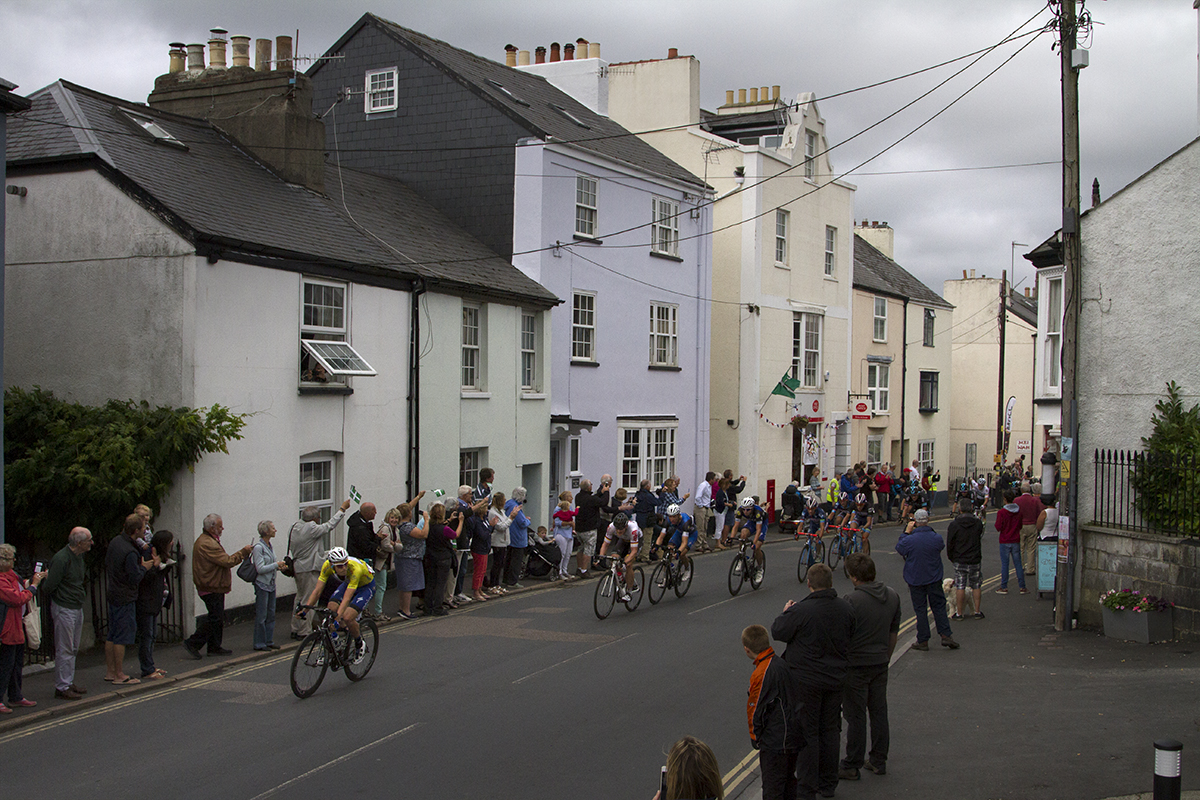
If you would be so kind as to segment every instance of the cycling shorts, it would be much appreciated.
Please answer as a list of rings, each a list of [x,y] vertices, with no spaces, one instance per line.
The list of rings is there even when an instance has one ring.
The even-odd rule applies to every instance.
[[[361,613],[373,596],[376,587],[373,580],[371,583],[357,588],[349,604],[353,608]],[[340,604],[344,596],[348,583],[347,581],[343,581],[339,585],[330,598],[330,602]]]
[[[669,544],[674,547],[679,548],[682,542],[682,530],[676,530],[669,540]],[[694,548],[698,539],[698,532],[693,530],[688,533],[687,542],[687,547],[690,549]]]

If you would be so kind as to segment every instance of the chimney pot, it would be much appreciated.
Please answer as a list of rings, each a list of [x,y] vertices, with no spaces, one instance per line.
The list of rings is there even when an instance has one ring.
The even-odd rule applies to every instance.
[[[738,104],[746,104],[746,89],[742,88],[743,89],[738,89]]]
[[[1028,298],[1030,297],[1030,288],[1025,286],[1024,291],[1025,297]]]
[[[517,54],[517,66],[528,66],[530,63],[530,52],[527,50],[519,50]]]
[[[964,280],[967,279],[967,270],[965,269],[962,270]]]
[[[970,273],[970,278],[974,279],[976,276],[976,270],[971,268]]]
[[[175,74],[185,71],[186,51],[186,45],[179,42],[174,42],[169,45],[171,49],[169,52],[170,59],[169,66],[169,74]]]
[[[556,42],[552,42],[550,49],[549,62],[552,63],[557,62],[561,60],[560,53],[560,44]]]
[[[599,59],[601,58],[600,42],[589,42],[588,58]]]
[[[546,62],[546,47],[542,46],[538,46],[535,50],[535,64],[542,64]]]
[[[765,103],[768,99],[768,87],[764,86],[765,87],[761,87],[760,94],[761,101]]]
[[[726,90],[726,105],[734,105],[734,90]]]
[[[272,44],[270,39],[258,38],[255,43],[256,50],[255,57],[255,70],[262,72],[271,70],[272,49]]]
[[[287,71],[292,69],[292,36],[276,36],[276,56],[275,69],[279,71]]]
[[[581,58],[586,57],[588,50],[588,40],[580,36],[576,41],[576,51],[580,56]]]
[[[772,99],[777,101],[780,99],[781,87],[780,85],[772,85]]]
[[[187,67],[189,72],[199,72],[204,70],[204,45],[196,43],[186,45],[187,53]]]
[[[243,35],[236,35],[231,37],[232,55],[232,67],[249,67],[249,45],[251,37]]]
[[[674,59],[678,58],[678,48],[672,47],[668,51],[668,59]]]
[[[517,47],[511,44],[505,45],[505,65],[509,67],[513,67],[517,65]]]
[[[754,104],[758,102],[758,96],[759,92],[758,88],[750,88],[750,103]]]
[[[226,55],[227,42],[226,37],[227,31],[219,28],[215,28],[210,31],[211,37],[208,42],[209,50],[209,66],[214,69],[223,70],[227,68]]]
[[[574,59],[575,44],[567,42],[563,47],[563,60],[565,61]]]

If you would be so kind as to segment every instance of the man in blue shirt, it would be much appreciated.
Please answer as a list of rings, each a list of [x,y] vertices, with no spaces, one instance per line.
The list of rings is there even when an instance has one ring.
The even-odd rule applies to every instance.
[[[508,550],[504,586],[511,588],[522,588],[518,582],[524,567],[530,521],[523,511],[527,495],[525,487],[518,487],[513,490],[512,498],[507,501],[504,509],[505,515],[511,515],[514,509],[520,509],[512,519],[509,529],[510,544]]]
[[[917,640],[912,649],[928,651],[931,635],[927,615],[927,608],[932,611],[942,645],[951,649],[958,649],[960,645],[953,639],[946,608],[945,594],[942,588],[943,568],[941,553],[945,546],[944,539],[928,525],[928,510],[918,509],[913,516],[913,520],[898,540],[896,550],[905,560],[903,576],[908,585],[916,619]]]

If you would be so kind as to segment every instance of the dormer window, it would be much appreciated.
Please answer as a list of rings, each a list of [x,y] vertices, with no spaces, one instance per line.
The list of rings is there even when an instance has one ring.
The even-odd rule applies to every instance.
[[[383,112],[394,111],[398,108],[397,67],[368,71],[365,77],[364,100],[364,112],[369,115]]]

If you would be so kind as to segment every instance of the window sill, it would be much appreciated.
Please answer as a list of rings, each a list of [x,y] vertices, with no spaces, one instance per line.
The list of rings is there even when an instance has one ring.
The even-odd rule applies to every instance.
[[[682,263],[684,259],[676,255],[650,250],[648,254],[652,257]]]
[[[681,372],[682,368],[678,366],[651,364],[647,366],[649,371],[664,371]]]
[[[887,344],[887,340],[886,338],[882,339],[874,339],[873,337],[872,342],[878,344]]]
[[[823,276],[826,281],[834,282],[838,282],[838,278],[834,275],[829,275],[827,274]]]
[[[573,234],[573,238],[577,241],[585,243],[598,244],[596,245],[602,244],[602,240],[598,238],[577,233]]]
[[[786,263],[776,261],[774,263],[774,267],[779,269],[786,270],[790,271],[790,265]]]
[[[919,413],[937,413],[940,409],[935,407],[933,408],[919,408]]]
[[[573,359],[569,362],[571,366],[594,367],[599,367],[599,362],[592,360],[587,360]]]
[[[351,387],[343,385],[329,386],[307,385],[302,385],[298,387],[298,394],[302,396],[318,396],[322,395],[339,396],[352,395],[354,390]]]
[[[532,392],[522,391],[520,395],[520,400],[543,400],[547,399],[547,395],[543,392]]]
[[[392,108],[392,109],[372,111],[364,113],[367,120],[380,119],[390,119],[398,117],[398,108]]]
[[[936,346],[932,344],[923,343],[923,346],[926,347],[933,349]]]
[[[491,392],[462,389],[460,395],[462,399],[487,400],[491,398]]]
[[[873,411],[872,413],[873,417],[885,417],[890,416],[890,410],[885,410],[883,411]]]

